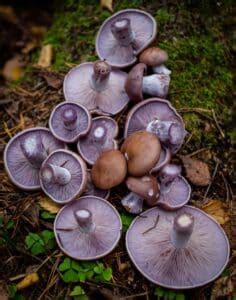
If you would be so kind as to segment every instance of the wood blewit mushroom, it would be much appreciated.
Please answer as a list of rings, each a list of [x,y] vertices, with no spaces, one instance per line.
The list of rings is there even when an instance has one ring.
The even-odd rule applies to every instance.
[[[83,196],[94,196],[99,197],[104,199],[108,199],[108,198],[110,194],[110,190],[100,189],[98,188],[93,184],[90,171],[88,171],[87,176],[87,183],[85,191],[84,190]]]
[[[20,188],[26,190],[40,190],[39,171],[40,167],[43,162],[52,151],[66,147],[66,145],[60,141],[59,141],[50,133],[49,129],[41,127],[37,127],[35,128],[27,129],[19,133],[10,140],[7,145],[4,152],[4,164],[9,177],[14,184]]]
[[[138,54],[150,44],[156,38],[156,27],[157,27],[155,19],[149,14],[143,11],[135,9],[125,9],[127,10],[122,10],[113,15],[103,23],[96,37],[96,50],[97,54],[101,60],[105,60],[112,66],[120,68],[128,67],[136,62]]]
[[[121,111],[128,103],[129,98],[124,89],[124,85],[127,75],[126,73],[116,69],[111,69],[111,66],[104,61],[98,61],[94,63],[91,62],[83,63],[71,69],[64,79],[63,88],[64,94],[66,101],[73,102],[84,106],[92,113],[96,113],[100,115],[114,115]]]
[[[198,287],[206,284],[212,281],[218,277],[224,269],[228,262],[230,249],[229,242],[225,233],[219,224],[211,217],[199,209],[189,206],[185,206],[175,212],[171,212],[155,207],[144,212],[133,221],[126,234],[126,247],[129,255],[132,261],[139,271],[149,280],[155,284],[172,289],[189,289]]]

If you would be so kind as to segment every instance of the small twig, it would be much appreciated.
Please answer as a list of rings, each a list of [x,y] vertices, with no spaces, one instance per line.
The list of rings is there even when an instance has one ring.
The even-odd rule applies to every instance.
[[[155,221],[154,225],[143,232],[141,233],[144,234],[145,234],[150,231],[154,229],[154,227],[155,229],[157,225],[159,220],[159,214],[158,214]]]
[[[203,148],[199,149],[191,153],[186,155],[186,156],[191,157],[196,155],[204,151],[208,150],[208,148]]]
[[[226,200],[228,203],[229,199],[230,191],[229,190],[228,183],[223,173],[221,171],[220,174],[224,182],[226,190]]]
[[[214,171],[210,182],[207,188],[203,198],[203,202],[204,202],[208,194],[213,182],[217,172],[219,164],[220,163],[218,159],[217,160],[216,165]]]
[[[223,131],[220,126],[215,113],[214,109],[212,109],[212,112],[213,118],[216,124],[216,126],[220,133],[223,138],[225,138],[225,135]]]
[[[127,296],[120,298],[120,300],[131,299],[133,299],[137,297],[147,296],[148,294],[148,292],[144,292],[144,293],[135,294],[133,295]]]

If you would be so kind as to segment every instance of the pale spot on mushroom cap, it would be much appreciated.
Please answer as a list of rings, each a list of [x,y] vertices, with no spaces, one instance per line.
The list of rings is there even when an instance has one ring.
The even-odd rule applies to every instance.
[[[141,181],[146,182],[150,182],[150,178],[147,176],[145,176],[141,178]]]
[[[105,131],[103,127],[97,127],[94,131],[94,136],[97,138],[101,138],[104,134]]]
[[[182,227],[188,227],[192,222],[192,220],[190,216],[186,214],[182,214],[184,215],[179,216],[177,220],[178,224]]]
[[[42,170],[42,177],[44,181],[49,181],[47,182],[51,181],[51,180],[53,176],[52,171],[48,168],[46,168]]]
[[[74,111],[71,109],[66,109],[64,113],[64,115],[66,118],[70,118],[74,116]]]
[[[129,161],[128,153],[126,152],[125,151],[124,155],[127,161],[128,159]]]
[[[148,196],[152,197],[154,194],[154,190],[153,189],[149,189],[148,194]]]
[[[128,20],[122,19],[120,20],[119,20],[115,22],[115,26],[118,28],[123,28],[125,25],[126,27],[127,21]]]
[[[79,218],[83,219],[81,218],[85,219],[89,217],[90,216],[89,211],[85,210],[78,210],[77,212],[76,210],[76,214]]]

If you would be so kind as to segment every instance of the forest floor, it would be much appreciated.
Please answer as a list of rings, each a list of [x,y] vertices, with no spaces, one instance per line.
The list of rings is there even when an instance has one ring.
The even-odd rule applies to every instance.
[[[167,66],[172,70],[171,83],[168,99],[184,118],[188,135],[179,154],[186,155],[203,160],[208,166],[213,177],[208,187],[199,187],[192,185],[192,193],[190,204],[204,209],[220,222],[228,235],[231,245],[231,254],[229,264],[221,277],[214,282],[198,289],[181,292],[174,292],[156,287],[141,276],[131,263],[126,252],[124,242],[125,232],[132,219],[121,207],[120,200],[128,191],[123,184],[112,191],[109,201],[116,207],[122,216],[123,228],[122,240],[114,251],[106,257],[93,264],[75,264],[68,262],[56,246],[52,232],[57,207],[49,206],[42,192],[26,193],[13,186],[4,170],[3,158],[0,162],[0,299],[51,299],[119,299],[188,299],[216,299],[221,296],[228,300],[233,294],[233,285],[235,277],[236,224],[235,220],[236,210],[233,200],[233,161],[235,133],[233,129],[233,70],[234,66],[233,57],[235,53],[233,25],[236,23],[235,14],[231,1],[161,1],[121,0],[114,3],[113,7],[114,11],[126,8],[139,8],[151,13],[158,23],[158,34],[156,44],[167,51],[169,55]],[[109,10],[101,7],[98,0],[80,1],[68,0],[49,4],[44,0],[36,7],[28,0],[21,6],[15,1],[0,5],[0,25],[1,29],[0,52],[0,150],[2,154],[8,140],[21,130],[35,126],[48,126],[48,119],[53,107],[64,100],[62,88],[63,78],[70,68],[84,61],[93,61],[97,59],[94,46],[96,33],[104,20],[112,14]],[[39,275],[34,284],[24,289],[18,284],[26,275],[34,273]],[[121,143],[125,119],[128,109],[115,117],[119,125],[119,143]],[[41,67],[39,64],[40,50],[46,47],[49,51],[41,57]],[[99,266],[101,270],[96,274],[93,266]],[[182,163],[178,155],[172,161]],[[81,279],[79,272],[85,274],[86,279]],[[45,68],[45,59],[49,66]],[[69,264],[64,271],[65,263]]]

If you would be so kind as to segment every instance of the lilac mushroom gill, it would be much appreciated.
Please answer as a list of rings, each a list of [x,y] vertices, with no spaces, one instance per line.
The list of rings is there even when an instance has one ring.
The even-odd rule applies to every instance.
[[[87,181],[87,169],[85,164],[83,160],[76,154],[70,151],[66,150],[58,150],[51,153],[43,163],[40,170],[40,183],[43,190],[53,201],[59,204],[63,204],[67,203],[71,201],[76,197],[82,194],[86,187]]]
[[[172,289],[186,289],[195,288],[206,284],[212,281],[218,277],[224,269],[228,262],[230,249],[229,242],[225,233],[219,224],[211,217],[199,209],[189,206],[185,206],[174,212],[166,211],[156,207],[148,210],[135,219],[129,228],[126,235],[126,247],[129,255],[136,268],[149,280],[155,284]]]
[[[127,116],[124,135],[125,138],[133,133],[137,131],[144,130],[151,132],[157,135],[162,145],[170,150],[172,154],[176,153],[180,148],[183,143],[186,133],[185,126],[182,118],[176,111],[171,104],[167,100],[156,98],[151,98],[134,106],[130,111]]]
[[[109,117],[103,117],[97,117],[92,119],[92,123],[91,127],[89,131],[85,136],[80,138],[77,144],[78,151],[84,160],[91,165],[93,165],[102,152],[112,149],[118,149],[117,143],[115,139],[118,133],[118,126],[115,120]]]
[[[170,79],[169,75],[159,74],[145,75],[146,69],[146,65],[142,63],[139,63],[132,68],[127,77],[125,84],[125,90],[131,100],[135,102],[140,102],[144,100],[143,94],[164,98],[167,96],[169,88]]]
[[[120,68],[127,67],[135,63],[137,59],[137,55],[153,42],[156,36],[157,28],[155,19],[149,14],[143,11],[135,9],[127,9],[118,12],[106,20],[102,25],[96,37],[96,50],[97,54],[101,60],[105,60],[112,66]]]
[[[124,85],[127,75],[126,73],[117,69],[113,69],[104,61],[98,61],[94,63],[91,62],[83,63],[71,69],[65,77],[63,85],[64,94],[66,101],[74,102],[84,106],[92,113],[96,113],[100,115],[114,115],[121,111],[127,104],[129,100],[129,98],[124,89]]]
[[[101,198],[108,199],[110,194],[110,190],[105,190],[97,188],[93,183],[92,180],[90,171],[88,171],[87,176],[87,183],[85,191],[84,190],[83,196],[96,196]]]
[[[63,102],[55,107],[52,112],[49,121],[49,127],[51,132],[57,139],[62,141],[66,143],[73,143],[77,141],[80,137],[86,135],[89,130],[91,126],[91,116],[88,110],[84,107],[75,103]]]
[[[12,182],[17,186],[22,189],[27,190],[40,190],[39,174],[39,170],[42,163],[52,151],[67,147],[63,142],[59,141],[50,133],[49,129],[41,127],[37,127],[35,128],[27,129],[19,133],[10,140],[7,145],[4,152],[4,160],[5,168]]]
[[[120,239],[122,226],[119,214],[115,208],[107,201],[101,198],[93,196],[80,197],[79,201],[76,200],[65,206],[59,211],[54,223],[54,231],[57,243],[63,252],[67,255],[75,259],[82,260],[94,260],[102,257],[110,253],[116,246]]]

